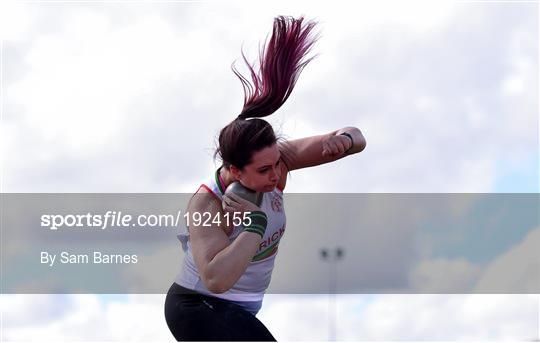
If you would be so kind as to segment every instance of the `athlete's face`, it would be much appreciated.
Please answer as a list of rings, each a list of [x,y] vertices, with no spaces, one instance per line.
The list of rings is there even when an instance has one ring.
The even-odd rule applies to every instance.
[[[273,145],[265,148],[253,154],[252,162],[244,167],[241,171],[233,167],[233,173],[238,180],[245,186],[256,191],[263,192],[270,192],[276,187],[281,175],[281,166],[280,153],[276,143]]]

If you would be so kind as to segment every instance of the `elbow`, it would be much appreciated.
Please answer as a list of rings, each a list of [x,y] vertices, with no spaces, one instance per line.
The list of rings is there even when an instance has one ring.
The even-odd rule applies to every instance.
[[[211,292],[216,294],[220,294],[225,292],[229,290],[231,287],[231,285],[228,285],[223,279],[214,277],[209,277],[211,278],[203,278],[203,282],[207,289]]]
[[[202,268],[202,272],[200,273],[201,279],[205,287],[212,293],[219,294],[227,292],[233,285],[231,282],[230,275],[222,266],[211,262],[204,267],[206,268]]]
[[[209,291],[216,294],[220,294],[225,292],[229,289],[228,288],[217,282],[211,281],[206,285]]]

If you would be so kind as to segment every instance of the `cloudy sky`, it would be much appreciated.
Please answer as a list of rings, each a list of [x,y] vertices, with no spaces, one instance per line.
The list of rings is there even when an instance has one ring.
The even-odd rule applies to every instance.
[[[538,3],[505,1],[448,2],[442,1],[284,2],[225,1],[193,2],[74,2],[66,1],[2,2],[0,9],[0,33],[2,40],[2,192],[192,192],[219,164],[211,159],[218,131],[241,111],[243,95],[240,83],[229,67],[236,58],[240,71],[246,71],[239,58],[242,43],[249,59],[255,60],[258,45],[269,32],[276,15],[301,15],[317,21],[321,37],[313,49],[319,55],[305,68],[288,102],[269,119],[283,137],[295,138],[324,133],[346,126],[360,127],[368,143],[364,152],[329,165],[293,172],[285,191],[293,193],[339,192],[356,193],[482,193],[539,192],[538,119]],[[460,339],[527,340],[538,338],[539,295],[340,295],[333,304],[327,296],[268,295],[258,316],[280,340],[327,340],[333,316],[337,312],[336,338],[344,340],[456,340]],[[163,316],[163,295],[98,296],[94,295],[2,295],[3,340],[30,340],[37,337],[53,340],[171,340]],[[527,227],[522,236],[490,260],[494,269],[539,238],[539,227]],[[438,261],[467,272],[471,261]],[[294,314],[295,326],[282,313]]]

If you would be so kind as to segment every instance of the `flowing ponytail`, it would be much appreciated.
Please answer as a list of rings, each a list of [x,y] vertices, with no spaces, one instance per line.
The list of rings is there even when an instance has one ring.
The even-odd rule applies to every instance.
[[[255,73],[253,68],[248,62],[242,50],[242,57],[250,69],[253,85],[236,70],[233,61],[232,68],[233,72],[240,78],[244,91],[244,106],[240,115],[221,130],[219,136],[219,143],[214,154],[214,158],[218,155],[222,159],[224,167],[228,169],[232,164],[240,169],[252,162],[253,153],[276,143],[280,138],[276,136],[272,126],[266,121],[260,118],[270,115],[280,108],[290,95],[302,70],[315,56],[305,61],[302,61],[318,37],[312,38],[310,35],[316,23],[312,22],[302,25],[304,17],[297,18],[280,16],[274,19],[273,33],[269,42],[260,54],[259,74]],[[289,158],[286,152],[282,150],[282,156],[285,163]],[[243,119],[254,118],[250,120]]]
[[[274,19],[273,33],[268,44],[259,54],[259,75],[255,72],[242,51],[243,58],[250,70],[253,85],[234,68],[234,61],[231,67],[242,83],[244,91],[244,106],[237,119],[258,118],[264,117],[273,113],[282,106],[291,93],[302,70],[316,55],[302,62],[302,60],[319,37],[312,38],[310,35],[316,23],[311,21],[302,26],[304,17],[296,19],[292,17],[279,16]]]

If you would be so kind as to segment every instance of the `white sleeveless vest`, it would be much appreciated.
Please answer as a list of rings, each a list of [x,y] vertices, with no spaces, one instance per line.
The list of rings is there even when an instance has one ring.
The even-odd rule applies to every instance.
[[[204,294],[232,301],[256,310],[250,312],[255,314],[261,306],[264,294],[269,285],[279,242],[285,232],[286,220],[283,203],[283,192],[276,187],[273,191],[264,193],[260,209],[266,213],[268,222],[266,230],[258,249],[243,275],[239,279],[228,291],[218,294],[210,292],[203,283],[193,258],[188,229],[183,221],[180,232],[177,236],[181,242],[185,256],[182,268],[174,280],[177,284]],[[219,175],[220,167],[207,183],[200,185],[211,191],[221,202],[224,192],[222,180]],[[244,226],[235,226],[228,240],[232,242],[244,230]]]

